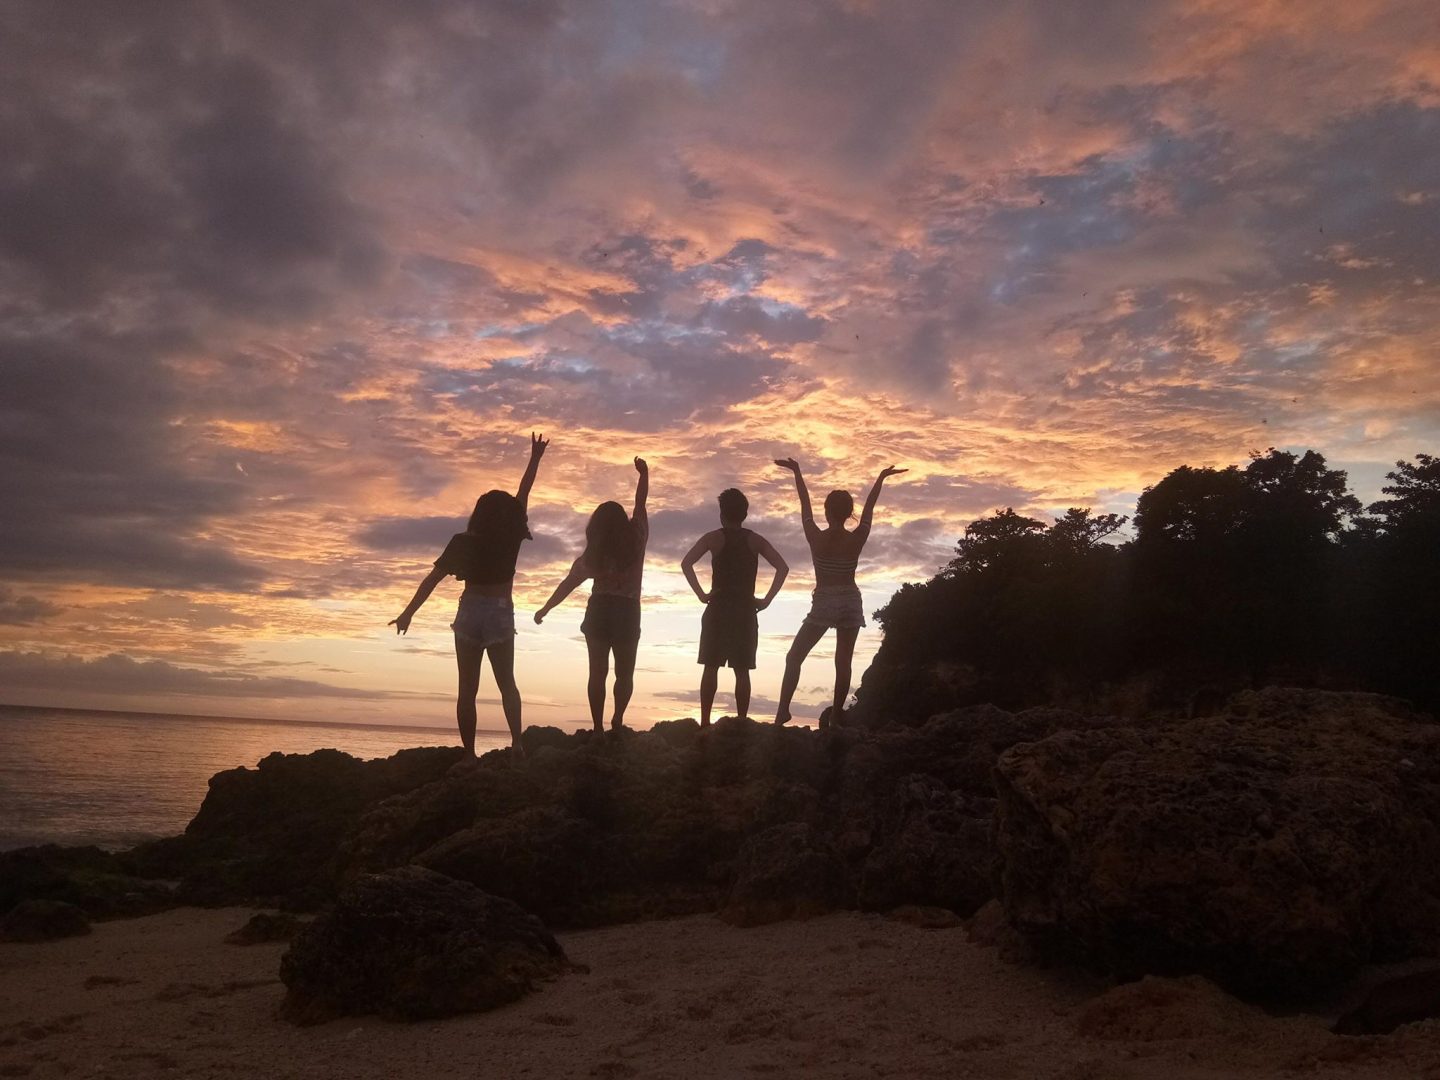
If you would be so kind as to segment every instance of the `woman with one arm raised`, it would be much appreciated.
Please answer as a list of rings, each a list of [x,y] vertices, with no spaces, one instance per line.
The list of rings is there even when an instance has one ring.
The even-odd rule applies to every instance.
[[[853,514],[853,498],[848,491],[836,490],[827,495],[824,506],[827,525],[822,529],[815,523],[808,490],[797,461],[787,458],[774,463],[793,472],[800,504],[802,527],[812,555],[816,581],[811,607],[788,652],[775,722],[782,725],[791,719],[790,708],[804,660],[829,628],[836,631],[834,696],[830,719],[838,726],[850,688],[853,653],[860,628],[865,625],[862,598],[854,577],[858,561],[869,535],[874,512],[885,478],[908,471],[890,465],[879,474],[870,492],[856,528],[847,531],[845,524]]]
[[[624,727],[624,714],[633,692],[633,677],[640,634],[640,614],[643,565],[649,531],[646,507],[649,483],[647,462],[637,456],[633,463],[638,474],[633,514],[627,516],[621,503],[611,501],[600,504],[591,515],[585,531],[586,548],[543,606],[533,616],[537,624],[587,578],[595,579],[581,627],[589,655],[588,697],[594,730],[602,731],[610,657],[613,652],[615,664],[613,730]]]
[[[476,699],[484,656],[488,654],[515,750],[523,756],[521,699],[514,677],[514,644],[515,632],[512,587],[520,544],[531,536],[527,524],[528,498],[548,441],[532,432],[529,460],[515,496],[499,489],[486,492],[477,501],[464,532],[454,535],[400,616],[390,622],[401,635],[407,632],[413,617],[443,578],[452,575],[466,584],[452,625],[459,679],[456,713],[462,744],[473,754],[477,722]]]

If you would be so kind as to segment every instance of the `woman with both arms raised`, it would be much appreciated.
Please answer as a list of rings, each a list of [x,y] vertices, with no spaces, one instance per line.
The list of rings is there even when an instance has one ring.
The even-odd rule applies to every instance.
[[[477,722],[476,697],[484,658],[488,653],[515,751],[523,756],[520,695],[514,677],[515,631],[512,588],[520,544],[531,537],[527,523],[528,498],[548,441],[531,433],[530,458],[515,496],[499,489],[486,492],[477,501],[464,532],[454,535],[400,616],[390,622],[400,635],[407,632],[413,617],[443,578],[453,575],[466,584],[452,625],[459,680],[456,715],[462,743],[473,755]]]
[[[830,721],[838,726],[849,694],[853,653],[860,628],[865,625],[862,597],[854,578],[858,560],[871,530],[873,515],[885,478],[908,471],[890,465],[879,474],[870,492],[857,527],[847,531],[845,524],[853,514],[853,498],[848,491],[836,490],[827,495],[824,506],[827,525],[823,530],[814,521],[809,494],[798,463],[793,459],[779,459],[774,463],[793,472],[799,499],[803,530],[812,554],[815,576],[812,606],[788,651],[775,722],[782,725],[791,719],[790,708],[804,660],[829,628],[836,631],[834,694]]]

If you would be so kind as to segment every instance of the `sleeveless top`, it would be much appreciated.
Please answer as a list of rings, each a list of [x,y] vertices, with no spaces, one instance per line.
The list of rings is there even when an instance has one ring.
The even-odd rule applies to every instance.
[[[737,527],[725,527],[721,530],[724,536],[724,542],[720,549],[712,554],[712,599],[741,599],[753,602],[758,564],[758,554],[751,549],[748,539],[751,531]]]
[[[636,536],[637,546],[633,562],[619,571],[613,568],[591,566],[584,553],[573,564],[572,569],[593,578],[592,595],[608,595],[640,599],[642,588],[644,558],[649,536],[648,516],[643,515],[638,519],[632,518],[631,524]]]

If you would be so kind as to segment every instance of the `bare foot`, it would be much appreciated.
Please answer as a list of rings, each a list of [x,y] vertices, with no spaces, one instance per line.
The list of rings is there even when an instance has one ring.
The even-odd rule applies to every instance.
[[[777,713],[774,722],[777,725],[783,725],[789,722],[793,718],[789,712],[785,712],[783,713]]]

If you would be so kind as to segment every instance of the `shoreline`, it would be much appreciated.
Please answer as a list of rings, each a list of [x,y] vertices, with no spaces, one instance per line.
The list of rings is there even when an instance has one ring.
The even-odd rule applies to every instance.
[[[1072,970],[1014,966],[995,947],[970,941],[965,928],[927,930],[887,916],[849,912],[740,930],[705,914],[555,935],[581,970],[553,980],[517,1003],[489,1012],[409,1024],[359,1016],[301,1029],[274,1016],[284,991],[277,974],[283,943],[239,947],[223,942],[256,908],[183,908],[144,918],[98,923],[90,936],[34,945],[0,945],[0,1075],[44,1078],[77,1075],[287,1076],[300,1080],[340,1077],[415,1078],[476,1072],[491,1076],[606,1077],[801,1075],[820,1078],[981,1076],[1075,1080],[1213,1080],[1288,1074],[1367,1080],[1440,1071],[1440,1022],[1423,1022],[1384,1037],[1331,1036],[1321,1016],[1269,1016],[1193,978],[1120,985]]]

